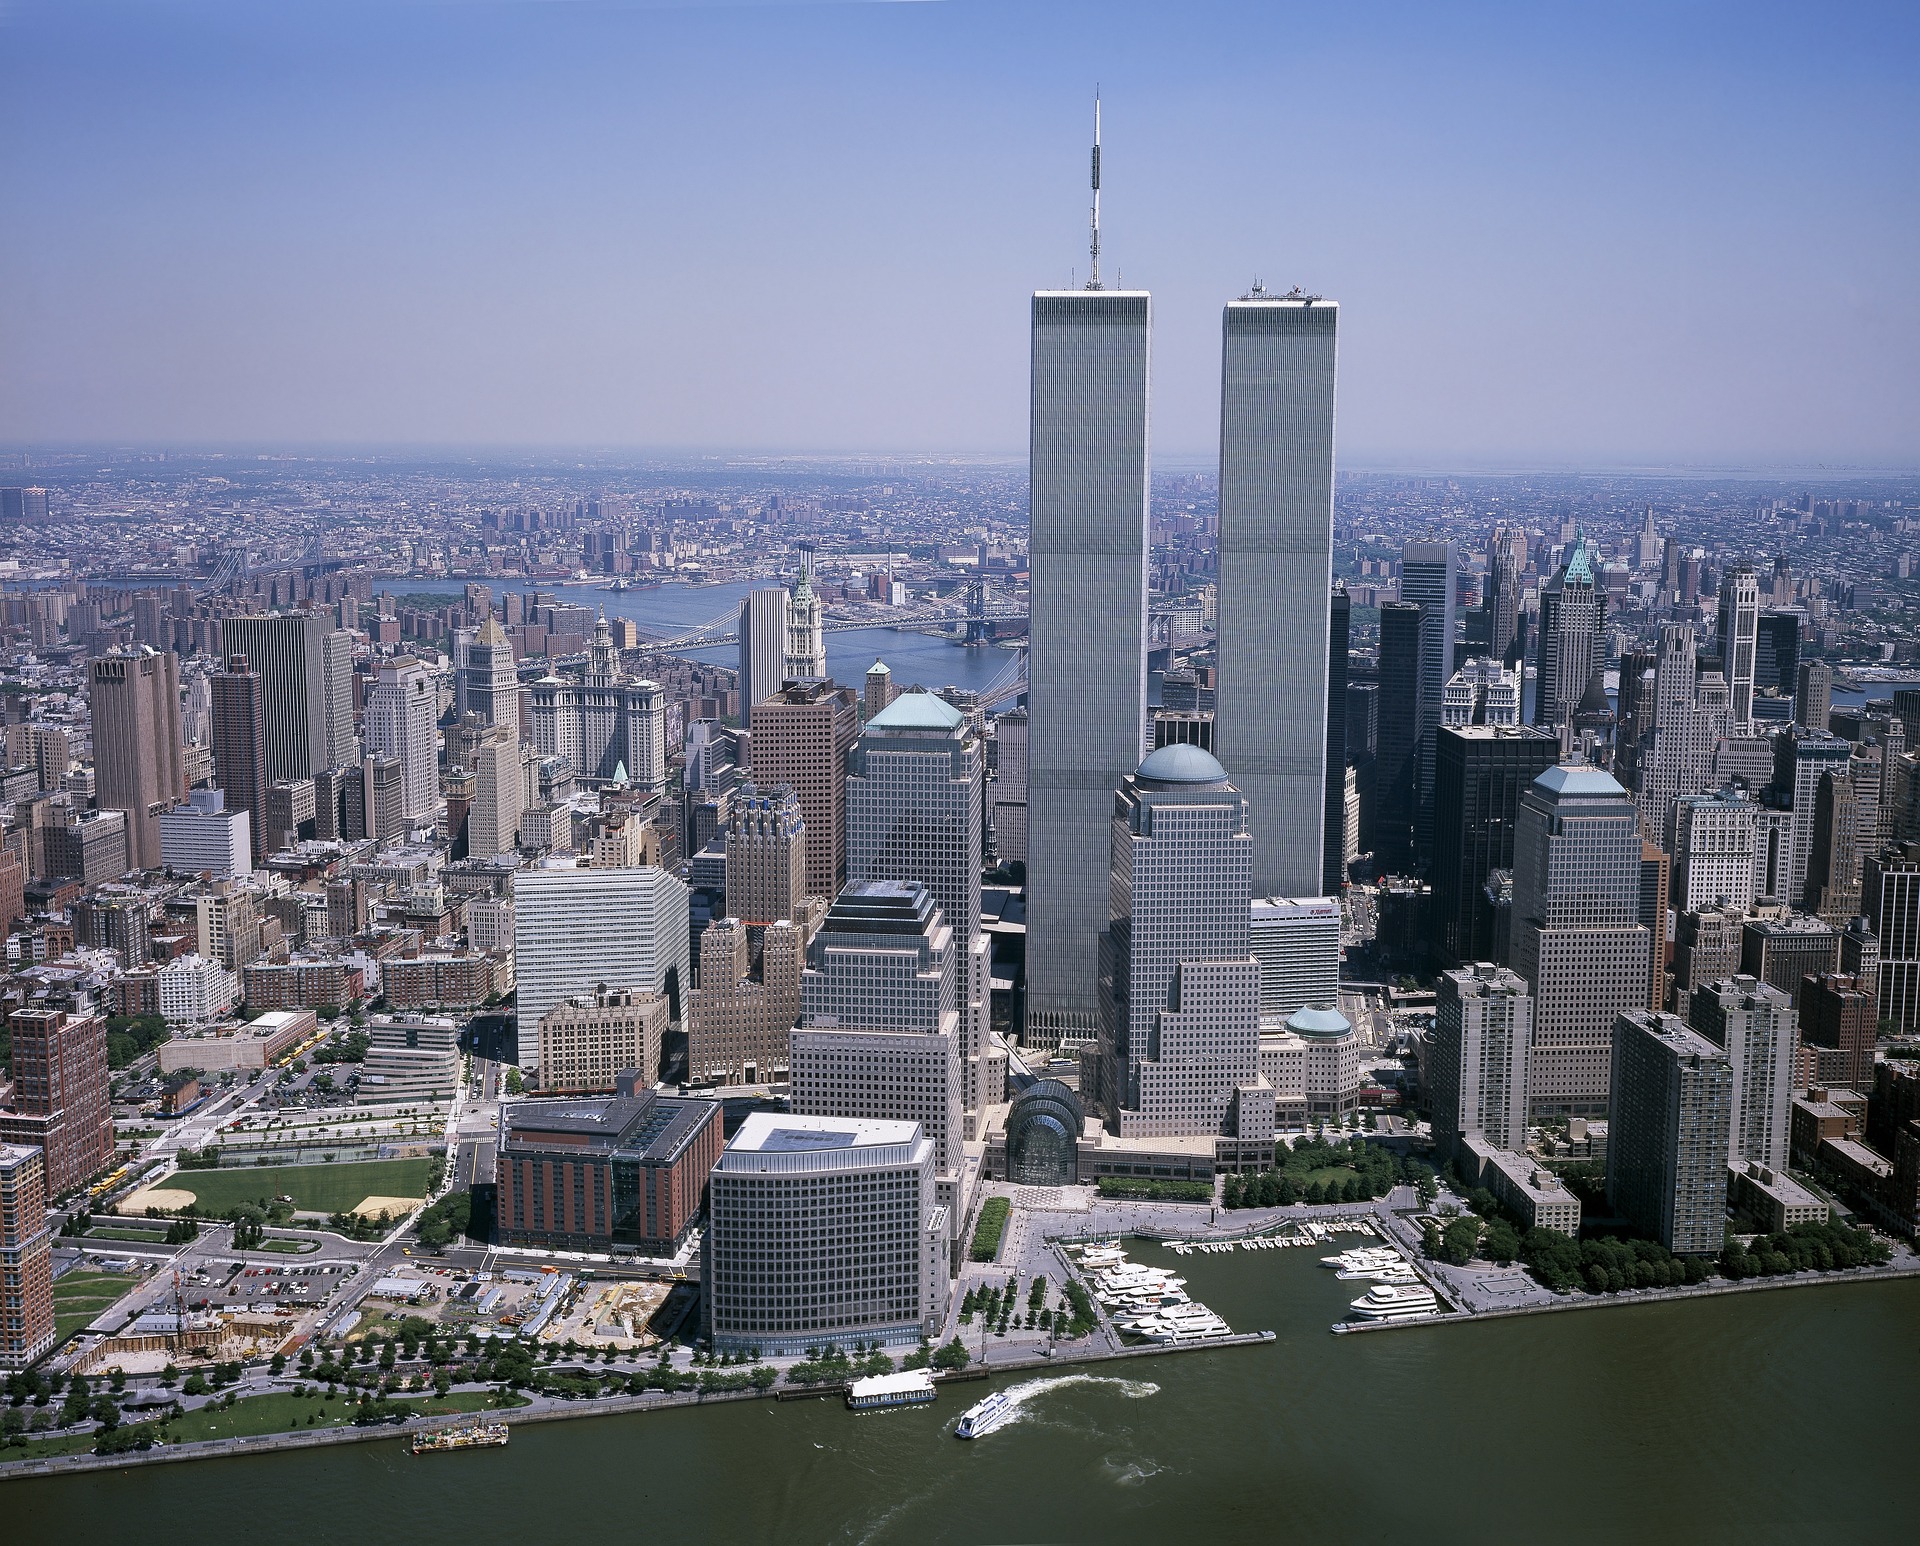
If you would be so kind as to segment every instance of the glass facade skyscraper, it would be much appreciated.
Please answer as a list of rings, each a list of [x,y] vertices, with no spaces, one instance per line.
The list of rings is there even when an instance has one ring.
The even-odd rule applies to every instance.
[[[1100,939],[1105,924],[1112,793],[1140,761],[1146,717],[1146,648],[1149,462],[1148,410],[1151,298],[1139,291],[1042,291],[1032,297],[1030,581],[1028,1039],[1043,1046],[1094,1033]]]
[[[1227,305],[1224,312],[1219,484],[1219,581],[1217,750],[1250,804],[1255,894],[1315,894],[1326,884],[1324,848],[1335,384],[1338,310],[1336,303],[1300,296],[1268,296],[1258,290]]]

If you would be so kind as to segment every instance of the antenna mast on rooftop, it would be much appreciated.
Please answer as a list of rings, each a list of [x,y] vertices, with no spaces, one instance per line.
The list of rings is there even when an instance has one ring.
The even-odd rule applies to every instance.
[[[1090,242],[1090,278],[1086,287],[1090,291],[1102,290],[1099,265],[1100,253],[1100,99],[1096,88],[1094,134],[1091,158],[1091,184],[1092,196]]]

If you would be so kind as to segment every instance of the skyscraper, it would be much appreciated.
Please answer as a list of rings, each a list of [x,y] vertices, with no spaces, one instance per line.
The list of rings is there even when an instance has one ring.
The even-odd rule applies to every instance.
[[[1730,786],[1712,794],[1680,795],[1671,805],[1666,843],[1672,860],[1671,897],[1675,912],[1695,912],[1722,905],[1744,912],[1754,906],[1757,806],[1741,790]]]
[[[491,725],[474,750],[475,797],[468,823],[468,851],[471,858],[489,860],[516,849],[521,820],[525,812],[525,791],[520,746],[508,724]],[[362,803],[363,825],[370,830],[374,824]]]
[[[596,868],[556,867],[517,872],[513,889],[518,1055],[522,1067],[538,1066],[540,1020],[567,996],[609,988],[628,988],[667,996],[673,1020],[679,1021],[689,977],[689,899],[686,885],[662,868]]]
[[[1380,609],[1380,671],[1375,788],[1374,850],[1378,869],[1385,873],[1404,873],[1412,869],[1414,823],[1420,774],[1421,720],[1429,637],[1439,629],[1439,619],[1414,602],[1385,602]]]
[[[1114,800],[1111,851],[1111,921],[1101,958],[1103,1005],[1100,1045],[1102,1096],[1109,1128],[1123,1138],[1233,1134],[1242,1091],[1258,1086],[1260,968],[1250,951],[1251,842],[1246,801],[1211,754],[1192,745],[1170,745],[1154,752],[1125,780]],[[1269,1131],[1273,1091],[1267,1089]]]
[[[731,805],[726,837],[728,914],[749,926],[784,921],[797,922],[805,916],[806,879],[806,826],[799,802],[790,786],[760,787],[750,783],[736,791]]]
[[[960,1013],[956,1005],[959,954],[955,934],[926,887],[916,882],[854,880],[836,899],[811,942],[802,984],[800,1022],[790,1036],[793,1111],[806,1115],[918,1122],[935,1143],[941,1202],[956,1207],[964,1141]]]
[[[1510,942],[1495,935],[1497,914],[1486,888],[1491,872],[1512,870],[1520,801],[1538,777],[1556,764],[1559,740],[1544,729],[1513,725],[1471,724],[1439,729],[1435,776],[1435,850],[1431,869],[1431,948],[1436,958],[1453,964],[1506,959]]]
[[[1728,1159],[1733,1105],[1733,1076],[1727,1053],[1671,1015],[1640,1009],[1618,1015],[1613,1029],[1609,1143],[1606,1164],[1607,1197],[1613,1206],[1678,1255],[1717,1255],[1724,1241]]]
[[[1273,897],[1252,900],[1250,910],[1249,947],[1260,968],[1260,1013],[1266,1017],[1287,1017],[1300,1008],[1338,1008],[1339,971],[1342,953],[1342,917],[1340,903],[1332,897],[1285,898]]]
[[[1146,292],[1039,291],[1032,300],[1030,487],[1030,653],[1028,1035],[1039,1046],[1091,1035],[1097,1018],[1100,938],[1107,922],[1106,896],[1113,792],[1140,760],[1146,717],[1146,645],[1149,465],[1148,430],[1151,312]]]
[[[228,618],[222,622],[222,644],[228,656],[243,655],[261,680],[267,778],[273,782],[301,779],[333,767],[359,762],[360,754],[354,729],[351,636],[330,627],[330,618],[320,613],[276,613]]]
[[[521,739],[518,678],[512,642],[498,621],[489,615],[468,646],[465,672],[467,711],[478,715],[486,725],[504,726],[515,746]]]
[[[1798,666],[1795,711],[1795,721],[1813,730],[1822,731],[1828,730],[1831,710],[1832,670],[1825,662],[1809,661]]]
[[[1796,906],[1804,904],[1818,805],[1818,795],[1822,777],[1830,771],[1837,778],[1849,777],[1852,745],[1826,731],[1796,727],[1774,738],[1774,787],[1777,794],[1785,796],[1792,810],[1792,848],[1785,896]]]
[[[847,876],[850,883],[879,880],[925,883],[953,933],[964,1108],[974,1118],[984,1106],[1004,1100],[1004,1061],[991,1057],[991,979],[989,942],[981,926],[980,875],[983,852],[984,752],[980,738],[961,711],[929,693],[906,693],[869,720],[847,759]]]
[[[114,1152],[114,1131],[109,1094],[109,1067],[105,1023],[99,1014],[35,1008],[14,1010],[11,1015],[13,1088],[10,1108],[0,1108],[0,1143],[33,1144],[43,1149],[46,1196],[57,1199],[77,1189],[111,1162]]]
[[[154,869],[162,864],[157,816],[166,808],[184,797],[186,785],[177,656],[143,647],[134,653],[114,653],[92,660],[89,670],[89,699],[93,732],[96,805],[125,813],[129,862],[134,869]]]
[[[1880,1015],[1906,1034],[1920,1029],[1920,840],[1892,844],[1867,857],[1864,868],[1863,911],[1879,941],[1877,999]]]
[[[1690,1026],[1726,1053],[1732,1074],[1729,1158],[1784,1171],[1788,1160],[1788,1122],[1793,1086],[1796,1016],[1788,995],[1751,977],[1738,976],[1696,988],[1687,1009]]]
[[[783,671],[785,680],[808,680],[825,677],[827,673],[823,640],[821,603],[812,585],[814,558],[812,549],[803,550],[801,574],[789,602],[783,660]]]
[[[996,750],[996,776],[990,790],[991,814],[995,853],[1000,864],[1026,863],[1028,850],[1028,795],[1029,717],[1025,708],[1014,708],[997,716],[993,723]]]
[[[266,851],[265,797],[268,786],[263,682],[244,655],[229,656],[226,670],[210,677],[212,750],[216,778],[225,795],[225,808],[247,812],[253,857],[262,858]]]
[[[1593,568],[1594,556],[1584,537],[1577,536],[1565,561],[1540,592],[1540,623],[1533,724],[1556,729],[1573,714],[1596,665],[1605,659],[1604,629],[1606,593],[1599,585]]]
[[[41,1149],[32,1145],[0,1142],[0,1368],[19,1370],[34,1364],[55,1346],[57,1326],[53,1303],[50,1236],[46,1213],[45,1163]]]
[[[1351,603],[1343,582],[1335,581],[1332,597],[1329,632],[1324,777],[1322,888],[1329,895],[1339,895],[1347,880],[1346,808],[1348,785],[1348,765],[1346,749],[1346,714]]]
[[[816,679],[793,684],[751,707],[751,774],[761,785],[789,785],[798,800],[806,828],[807,896],[835,897],[846,872],[845,805],[846,755],[858,731],[856,696],[852,689],[837,689],[831,681]]]
[[[1430,1102],[1436,1153],[1443,1158],[1454,1157],[1463,1138],[1478,1132],[1494,1148],[1518,1152],[1524,1144],[1527,1121],[1527,1067],[1531,1033],[1531,1000],[1526,982],[1510,970],[1482,961],[1441,975],[1430,1056]]]
[[[1504,663],[1514,656],[1523,642],[1520,637],[1522,590],[1520,578],[1526,560],[1526,539],[1523,530],[1509,526],[1500,526],[1494,532],[1489,555],[1489,606],[1491,615],[1490,655]]]
[[[1633,805],[1619,784],[1598,768],[1558,765],[1540,775],[1521,798],[1515,839],[1512,957],[1514,968],[1531,986],[1534,1003],[1528,1106],[1532,1115],[1605,1116],[1614,1016],[1647,1001],[1651,939],[1639,920],[1641,839]]]
[[[789,594],[783,585],[752,589],[740,602],[738,620],[739,656],[738,675],[741,724],[749,725],[753,706],[779,692],[783,685],[788,628]]]
[[[1328,688],[1337,304],[1306,295],[1269,296],[1257,287],[1224,310],[1219,489],[1218,752],[1230,761],[1249,805],[1253,845],[1253,888],[1259,893],[1309,894],[1338,885],[1325,879],[1327,816]]]
[[[1752,722],[1756,675],[1756,653],[1759,619],[1759,586],[1753,570],[1745,565],[1729,569],[1723,580],[1719,599],[1718,642],[1723,672],[1729,688],[1731,724],[1743,730]]]
[[[367,697],[367,750],[376,758],[391,758],[400,765],[403,820],[410,823],[433,818],[438,797],[438,698],[430,672],[417,660],[405,656],[381,664],[376,684]]]
[[[1456,553],[1452,541],[1414,541],[1403,544],[1400,600],[1418,603],[1433,623],[1422,629],[1417,732],[1417,772],[1412,803],[1413,853],[1423,865],[1431,859],[1433,839],[1433,796],[1437,730],[1442,722],[1445,686],[1454,674],[1456,599]]]

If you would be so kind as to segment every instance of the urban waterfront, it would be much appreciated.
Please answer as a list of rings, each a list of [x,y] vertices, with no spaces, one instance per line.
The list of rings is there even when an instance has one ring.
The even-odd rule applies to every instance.
[[[1920,1379],[1920,1283],[1842,1284],[1335,1338],[1326,1329],[1357,1291],[1302,1251],[1183,1258],[1143,1245],[1136,1258],[1175,1269],[1238,1329],[1274,1329],[1271,1345],[1120,1361],[995,1381],[995,1388],[1048,1379],[1014,1423],[971,1445],[951,1438],[953,1422],[987,1386],[955,1386],[931,1409],[855,1418],[834,1401],[725,1403],[702,1409],[516,1426],[509,1449],[414,1459],[397,1440],[7,1484],[0,1496],[20,1539],[104,1540],[138,1519],[147,1538],[237,1546],[293,1509],[308,1541],[460,1542],[546,1539],[561,1522],[569,1532],[696,1539],[849,1541],[1381,1539],[1411,1531],[1433,1544],[1547,1535],[1566,1540],[1911,1539],[1911,1514],[1890,1478],[1906,1474],[1908,1438],[1888,1417],[1904,1409]]]
[[[859,686],[876,658],[885,660],[898,687],[920,686],[934,691],[951,685],[974,693],[990,687],[1013,665],[1014,651],[994,645],[965,646],[916,630],[878,627],[824,633],[829,674],[842,684]],[[629,619],[644,629],[693,629],[725,615],[729,624],[741,598],[750,590],[773,581],[695,585],[676,583],[618,591],[579,585],[560,586],[556,593],[571,604],[603,608],[610,619]],[[381,587],[399,593],[461,597],[466,581],[392,581]],[[687,657],[732,665],[738,660],[736,645],[684,650]],[[553,583],[508,582],[497,577],[478,581],[495,589],[555,590]]]

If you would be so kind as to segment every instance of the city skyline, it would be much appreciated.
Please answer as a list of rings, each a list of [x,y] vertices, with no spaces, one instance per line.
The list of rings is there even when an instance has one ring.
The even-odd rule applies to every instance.
[[[228,5],[60,7],[22,3],[1,23],[23,69],[6,107],[9,192],[44,219],[0,261],[7,329],[25,366],[0,387],[0,418],[34,443],[521,445],[1013,454],[1020,440],[1019,296],[1085,278],[1085,138],[1094,84],[1106,99],[1108,277],[1156,292],[1156,439],[1163,464],[1207,453],[1219,402],[1209,316],[1254,281],[1338,294],[1346,305],[1342,466],[1913,466],[1920,394],[1911,347],[1920,319],[1890,263],[1911,241],[1911,109],[1895,86],[1916,48],[1911,18],[1888,9],[1833,26],[1777,11],[1730,49],[1717,11],[1574,19],[1474,9],[1446,22],[1394,7],[1365,18],[1315,16],[1261,72],[1231,44],[1255,19],[1238,6],[1130,13],[1087,43],[1079,12],[954,5],[735,7],[351,6],[265,15]],[[771,289],[786,299],[748,327],[738,298]],[[1788,89],[1801,106],[1789,125],[1765,104]],[[906,308],[923,319],[912,331],[879,321]]]

